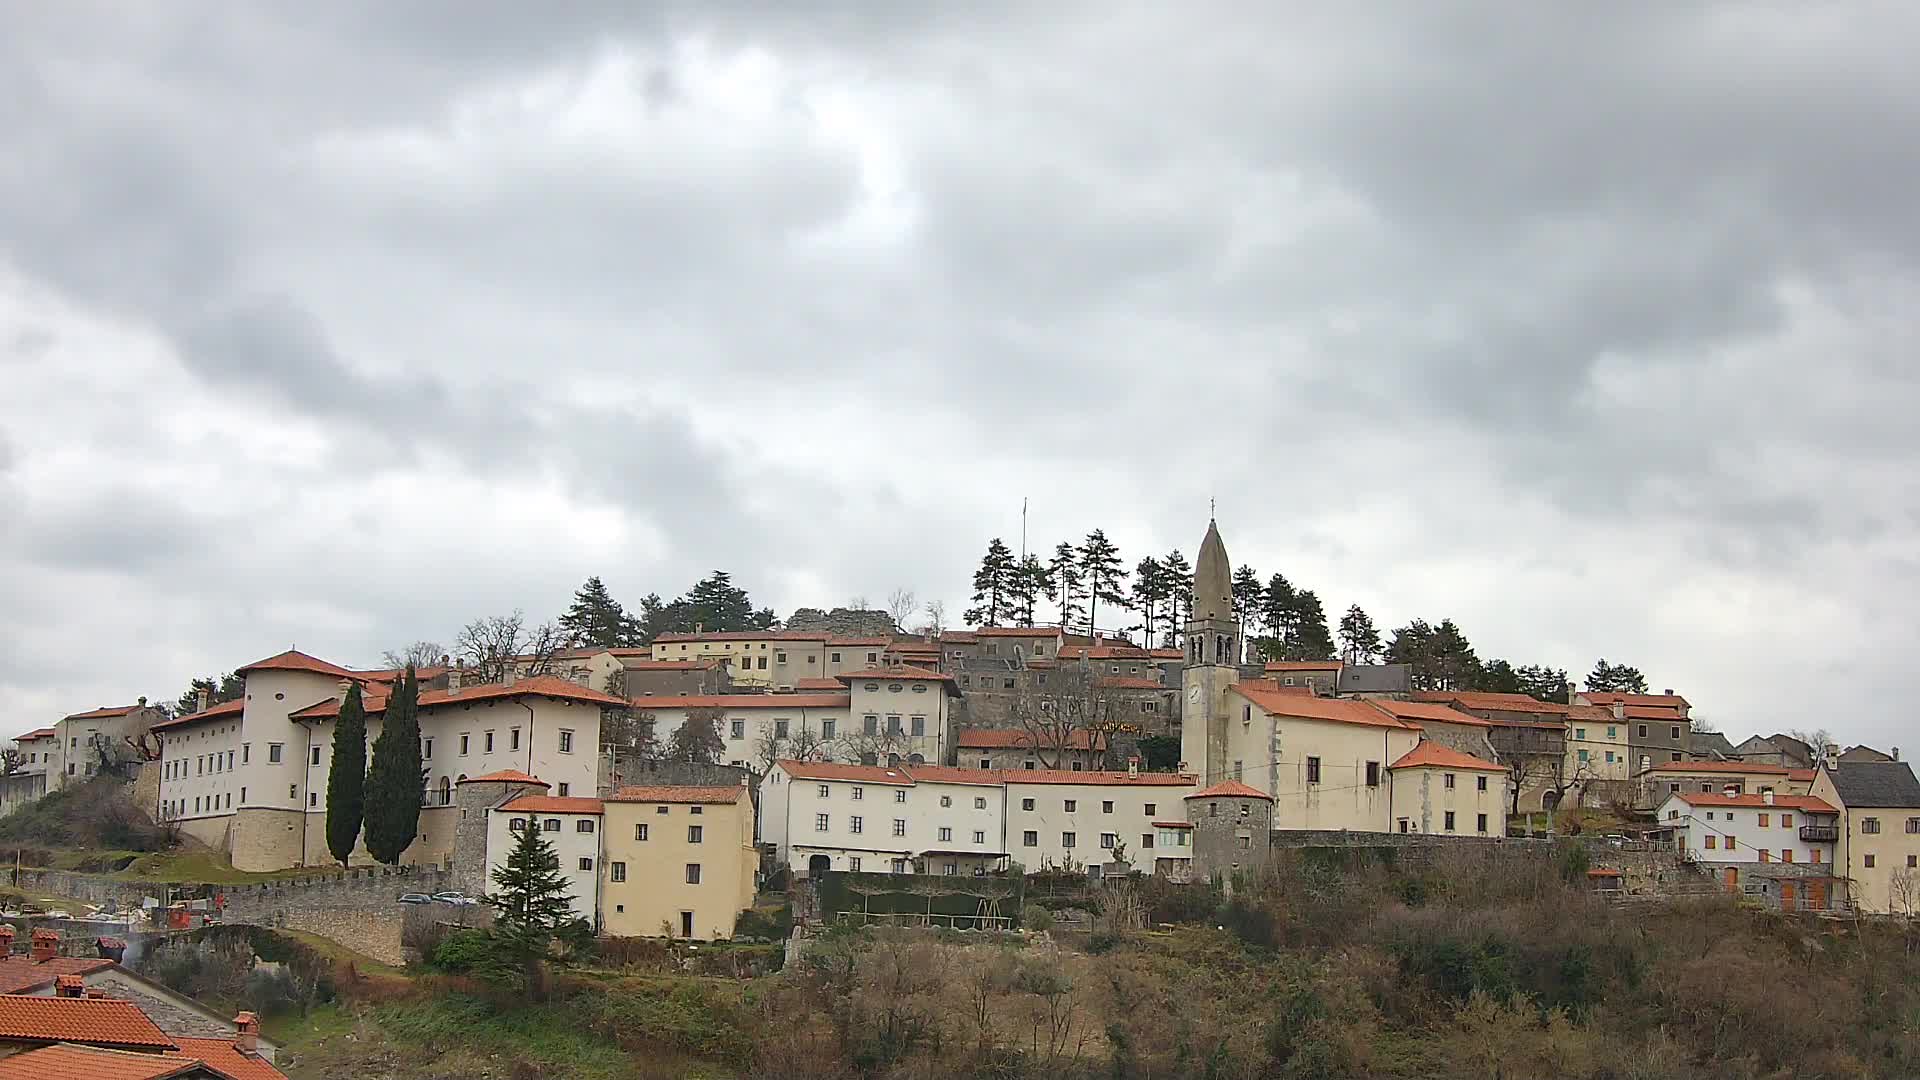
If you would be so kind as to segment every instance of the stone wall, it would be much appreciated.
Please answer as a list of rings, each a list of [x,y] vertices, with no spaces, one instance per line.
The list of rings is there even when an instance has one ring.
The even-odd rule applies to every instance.
[[[358,868],[343,875],[220,888],[223,921],[306,931],[339,943],[383,962],[401,965],[406,959],[401,943],[405,906],[396,902],[402,892],[429,893],[450,887],[451,874],[433,867]]]
[[[121,907],[138,906],[144,896],[159,896],[164,886],[116,880],[108,877],[55,870],[21,868],[17,871],[7,870],[5,876],[15,889],[31,898],[45,896],[78,899],[94,904],[112,903]]]

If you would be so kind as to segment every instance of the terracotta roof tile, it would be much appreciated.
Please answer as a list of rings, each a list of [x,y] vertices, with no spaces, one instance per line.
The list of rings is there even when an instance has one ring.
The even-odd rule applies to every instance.
[[[1817,769],[1808,768],[1804,769],[1789,769],[1788,778],[1790,782],[1811,783],[1817,775]]]
[[[1505,767],[1473,756],[1432,741],[1423,739],[1414,749],[1403,755],[1389,766],[1390,769],[1425,767],[1434,767],[1476,771],[1507,772]]]
[[[1188,774],[1153,773],[1143,772],[1135,776],[1125,772],[1053,770],[1022,770],[1001,770],[1007,784],[1068,784],[1166,787],[1171,786],[1192,786],[1197,778]]]
[[[901,648],[911,646],[923,646],[937,650],[937,643],[927,642],[897,642],[890,638],[882,637],[862,637],[856,636],[842,637],[835,636],[827,638],[828,648],[836,647],[853,648],[857,647],[880,648]]]
[[[240,1079],[192,1056],[170,1053],[135,1052],[61,1043],[0,1060],[0,1080],[164,1080],[173,1076],[206,1075],[205,1067],[214,1068],[215,1074],[235,1080]]]
[[[543,787],[551,787],[548,783],[521,771],[513,770],[504,770],[465,779],[456,782],[461,784],[470,783],[498,782],[538,784]]]
[[[1226,780],[1186,796],[1186,799],[1217,797],[1256,798],[1273,801],[1273,796],[1240,782],[1233,780]]]
[[[497,809],[530,813],[555,813],[597,815],[602,814],[604,809],[601,799],[594,798],[546,796],[542,795],[522,795]]]
[[[1390,715],[1359,700],[1322,698],[1278,692],[1282,689],[1263,682],[1233,684],[1228,688],[1272,715],[1301,719],[1316,720],[1404,730],[1419,730],[1417,726]]]
[[[1409,702],[1387,699],[1365,699],[1370,705],[1403,720],[1418,724],[1422,721],[1483,728],[1494,727],[1491,722],[1442,704],[1427,702]]]
[[[835,692],[841,690],[841,684],[838,679],[830,677],[809,677],[796,680],[794,690],[800,692],[816,691]]]
[[[356,673],[342,667],[295,650],[290,650],[238,668],[235,674],[244,674],[257,670],[292,671],[328,675],[338,678],[357,678]]]
[[[1186,657],[1182,649],[1176,648],[1156,648],[1148,651],[1155,659],[1167,659],[1182,660]]]
[[[1672,695],[1636,694],[1619,692],[1587,691],[1578,693],[1594,705],[1609,706],[1617,702],[1626,705],[1652,706],[1672,708],[1689,706],[1689,702],[1682,695]]]
[[[1413,700],[1419,702],[1454,703],[1462,709],[1547,714],[1564,717],[1569,708],[1565,705],[1541,701],[1526,694],[1471,691],[1424,691],[1413,694]]]
[[[142,708],[139,704],[115,707],[102,707],[87,711],[69,715],[62,719],[69,720],[110,719],[124,717]]]
[[[1791,771],[1784,767],[1770,764],[1721,761],[1684,761],[1662,763],[1652,766],[1650,771],[1664,773],[1714,773],[1788,776]]]
[[[28,954],[18,954],[0,958],[0,994],[20,994],[35,991],[54,984],[58,977],[70,975],[83,976],[113,967],[113,960],[96,957],[81,958],[61,957],[35,962]]]
[[[972,769],[956,767],[925,765],[907,765],[902,767],[915,782],[964,784],[999,787],[1002,783],[1000,769]]]
[[[153,1049],[174,1049],[175,1043],[129,1000],[0,995],[0,1040],[22,1042],[79,1042],[91,1045]]]
[[[635,699],[630,705],[641,710],[660,708],[669,709],[711,708],[729,711],[762,709],[789,710],[808,708],[849,708],[851,699],[850,693],[843,692],[838,694],[802,693],[650,696]]]
[[[635,786],[623,788],[604,801],[624,803],[659,803],[720,805],[738,802],[748,790],[743,786]]]
[[[970,631],[944,631],[939,635],[938,642],[942,644],[971,644],[977,641],[977,633]]]
[[[229,1039],[176,1037],[182,1055],[194,1057],[236,1080],[287,1080],[286,1076],[272,1064],[257,1056],[242,1054]]]
[[[1729,796],[1719,793],[1695,793],[1681,792],[1674,795],[1691,805],[1700,806],[1765,809],[1773,807],[1825,814],[1838,814],[1838,809],[1816,797],[1775,794],[1770,803],[1762,793],[1752,793]]]
[[[556,676],[544,675],[518,680],[511,684],[488,683],[464,686],[456,692],[441,690],[422,691],[419,696],[419,708],[425,709],[531,696],[611,707],[627,706],[629,702]],[[337,717],[341,701],[337,698],[329,698],[288,715],[297,720],[322,720]],[[389,695],[370,691],[363,693],[363,706],[368,716],[384,714]]]
[[[213,705],[206,710],[153,724],[151,730],[161,730],[209,721],[240,716],[244,711],[245,702],[242,697]]]
[[[830,635],[821,632],[767,631],[710,632],[661,634],[654,638],[654,643],[691,643],[707,641],[777,641],[826,642]]]
[[[829,762],[805,762],[793,760],[781,760],[775,763],[795,779],[863,782],[911,786],[913,781],[903,768],[846,764]]]
[[[16,737],[14,741],[19,742],[53,737],[55,733],[52,727],[43,727],[25,733]]]

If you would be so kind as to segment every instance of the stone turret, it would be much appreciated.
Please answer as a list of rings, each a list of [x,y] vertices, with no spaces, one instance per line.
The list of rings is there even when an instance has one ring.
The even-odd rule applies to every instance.
[[[1192,868],[1195,880],[1218,879],[1230,890],[1236,876],[1248,882],[1259,880],[1269,860],[1274,799],[1269,795],[1238,781],[1228,780],[1200,790],[1185,798],[1187,820],[1192,826]]]
[[[1238,666],[1242,648],[1241,627],[1233,606],[1230,562],[1215,521],[1210,520],[1200,548],[1195,572],[1192,615],[1185,628],[1187,652],[1183,674],[1182,731],[1183,770],[1199,773],[1204,785],[1227,779],[1227,689],[1239,679]]]
[[[489,816],[492,809],[522,795],[546,794],[549,784],[523,773],[505,771],[459,780],[454,791],[458,815],[455,830],[451,880],[453,888],[470,895],[483,895],[489,888],[486,851]]]

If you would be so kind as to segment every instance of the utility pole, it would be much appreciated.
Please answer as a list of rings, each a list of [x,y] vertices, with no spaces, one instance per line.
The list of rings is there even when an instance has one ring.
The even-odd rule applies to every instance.
[[[1028,499],[1023,496],[1022,511],[1021,552],[1021,559],[1024,564],[1027,554],[1027,533]]]

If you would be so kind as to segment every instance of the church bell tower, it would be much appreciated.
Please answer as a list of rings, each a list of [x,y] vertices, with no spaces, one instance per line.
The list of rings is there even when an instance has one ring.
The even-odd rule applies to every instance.
[[[1211,519],[1196,561],[1191,616],[1185,626],[1186,654],[1183,673],[1182,754],[1186,770],[1199,774],[1202,787],[1229,779],[1228,762],[1229,709],[1225,692],[1239,677],[1238,665],[1242,647],[1241,627],[1232,602],[1230,562],[1215,523]]]

